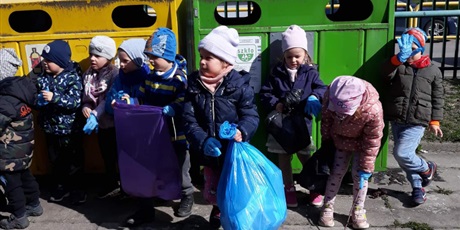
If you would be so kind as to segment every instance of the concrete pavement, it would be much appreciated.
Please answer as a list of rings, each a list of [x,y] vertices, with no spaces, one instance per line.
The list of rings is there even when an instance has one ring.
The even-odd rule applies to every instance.
[[[402,171],[397,165],[391,153],[391,141],[388,161],[388,170],[374,174],[366,201],[367,217],[372,229],[415,229],[419,230],[432,229],[460,229],[460,144],[448,143],[423,143],[423,148],[428,153],[422,153],[423,157],[438,164],[438,172],[433,182],[426,188],[427,194],[427,200],[425,204],[412,208],[410,195],[411,189]],[[41,217],[30,217],[31,223],[28,229],[33,230],[48,230],[52,229],[75,230],[123,229],[118,227],[121,222],[137,209],[137,201],[133,199],[117,200],[119,199],[100,200],[95,197],[96,184],[92,183],[89,189],[88,202],[80,206],[72,206],[66,200],[60,204],[46,202],[49,195],[46,184],[41,184],[42,190],[41,201],[45,211]],[[307,190],[299,188],[298,194],[299,208],[289,209],[288,216],[281,229],[291,230],[302,229],[344,229],[352,202],[351,185],[344,184],[336,200],[335,213],[335,228],[325,228],[316,226],[320,210],[307,204]],[[153,229],[208,229],[208,221],[211,206],[205,204],[198,188],[195,193],[195,202],[192,215],[186,218],[179,218],[174,216],[172,207],[178,204],[178,201],[171,201],[156,207],[156,222],[137,228],[142,230]],[[4,217],[8,213],[1,213]]]

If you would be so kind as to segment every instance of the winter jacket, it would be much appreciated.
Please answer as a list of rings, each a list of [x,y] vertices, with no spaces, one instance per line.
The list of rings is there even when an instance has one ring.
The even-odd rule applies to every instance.
[[[80,115],[81,104],[82,84],[81,76],[79,76],[74,68],[68,68],[55,77],[45,73],[39,76],[37,80],[38,84],[38,92],[45,89],[53,92],[53,97],[50,102],[43,106],[39,107],[40,112],[39,115],[39,122],[45,133],[56,135],[68,135],[77,132],[81,132],[82,126],[76,122],[77,116],[77,111]]]
[[[160,107],[171,106],[175,112],[174,120],[167,119],[171,135],[176,144],[181,144],[186,145],[186,138],[184,132],[184,126],[182,114],[183,114],[184,98],[187,85],[186,70],[186,60],[180,55],[176,55],[176,61],[173,67],[161,76],[153,71],[147,77],[144,84],[141,84],[139,97],[142,104]]]
[[[226,121],[237,124],[239,129],[242,133],[243,141],[247,142],[252,138],[258,128],[259,118],[256,105],[254,103],[254,92],[253,87],[249,85],[250,77],[249,73],[243,71],[239,72],[233,69],[225,76],[223,81],[218,87],[214,93],[212,93],[204,87],[199,75],[198,70],[188,77],[189,86],[186,93],[184,109],[185,132],[188,141],[193,152],[199,153],[204,157],[204,143],[209,137],[213,137],[220,141],[222,145],[221,151],[222,155],[218,158],[222,164],[229,141],[224,139],[220,139],[219,135],[220,125]]]
[[[37,89],[34,83],[28,77],[9,77],[0,81],[0,171],[17,171],[26,169],[31,165],[34,146],[34,135],[33,116],[31,107],[35,104],[37,93]]]
[[[384,126],[383,111],[378,92],[369,82],[365,81],[366,89],[361,104],[353,116],[347,116],[344,120],[340,120],[333,111],[328,109],[329,103],[329,87],[324,95],[324,102],[322,106],[322,116],[321,127],[322,143],[332,139],[337,150],[343,151],[356,152],[360,153],[360,158],[359,162],[361,170],[368,172],[373,172],[375,161],[380,149]]]
[[[383,69],[386,95],[384,99],[385,119],[406,124],[419,125],[427,127],[430,121],[434,120],[439,121],[443,119],[444,93],[444,88],[442,84],[442,75],[440,70],[432,62],[429,66],[420,69],[416,69],[405,63],[398,66],[393,65],[390,59],[384,63]]]
[[[129,73],[124,73],[120,68],[118,76],[115,79],[113,84],[109,91],[106,95],[106,106],[105,106],[107,114],[113,115],[112,101],[115,99],[121,99],[119,93],[121,90],[124,94],[128,94],[132,98],[138,98],[141,94],[139,90],[142,83],[143,84],[147,77],[150,72],[149,66],[144,63],[141,67],[136,70]]]
[[[304,91],[300,98],[300,103],[294,106],[294,110],[300,113],[304,114],[304,109],[307,102],[307,98],[312,95],[316,96],[321,103],[324,93],[327,87],[320,78],[319,74],[315,66],[309,65],[303,65],[298,69],[296,78],[294,82],[291,82],[289,75],[284,64],[285,63],[279,63],[272,71],[270,75],[269,75],[261,89],[260,94],[262,104],[267,113],[273,111],[278,103],[286,96],[286,94],[294,89],[301,89]],[[311,116],[306,116],[310,119],[305,119],[310,132],[311,134]]]
[[[109,64],[97,72],[89,68],[83,75],[83,87],[84,87],[82,99],[82,108],[88,108],[92,110],[91,113],[97,117],[99,128],[105,129],[114,127],[113,117],[105,112],[106,100],[106,95],[112,85],[115,78],[118,74],[119,69],[113,64]]]

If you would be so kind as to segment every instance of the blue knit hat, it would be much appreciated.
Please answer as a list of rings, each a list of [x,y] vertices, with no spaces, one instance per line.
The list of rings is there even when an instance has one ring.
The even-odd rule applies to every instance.
[[[144,52],[145,54],[149,54],[166,60],[174,63],[177,48],[176,39],[175,35],[173,31],[167,28],[158,28],[146,42],[146,46]]]
[[[56,64],[62,68],[66,68],[70,65],[71,51],[70,47],[68,43],[62,40],[56,40],[50,43],[49,43],[44,47],[41,55],[43,58],[55,63]]]

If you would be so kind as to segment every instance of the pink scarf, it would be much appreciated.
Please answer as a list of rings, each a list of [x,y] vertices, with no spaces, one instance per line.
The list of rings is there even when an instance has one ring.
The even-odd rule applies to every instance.
[[[234,66],[230,65],[225,69],[221,72],[221,73],[214,77],[209,77],[203,76],[203,75],[200,71],[200,78],[203,83],[205,87],[213,93],[215,92],[218,86],[223,80],[223,78],[234,68],[232,67]]]

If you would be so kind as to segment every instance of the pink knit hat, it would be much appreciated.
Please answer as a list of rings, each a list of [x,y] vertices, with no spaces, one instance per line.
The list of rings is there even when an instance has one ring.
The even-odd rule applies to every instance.
[[[282,51],[284,52],[292,48],[302,48],[306,51],[308,51],[308,43],[306,35],[306,33],[303,29],[296,25],[292,25],[288,27],[286,31],[282,33]]]
[[[329,91],[329,104],[328,109],[337,113],[349,115],[352,116],[360,105],[366,88],[364,81],[356,77],[352,76],[339,76],[331,83]]]

